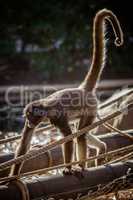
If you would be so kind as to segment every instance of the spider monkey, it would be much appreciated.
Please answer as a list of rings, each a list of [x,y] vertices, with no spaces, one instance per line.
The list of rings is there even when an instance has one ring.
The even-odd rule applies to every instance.
[[[46,122],[48,121],[55,126],[60,130],[64,137],[72,134],[69,122],[72,118],[79,118],[79,124],[78,128],[79,130],[91,124],[94,120],[96,116],[97,112],[97,104],[98,104],[96,96],[96,86],[100,77],[102,71],[105,64],[105,48],[106,48],[104,35],[105,33],[105,21],[108,21],[111,25],[113,29],[115,36],[115,45],[120,47],[123,43],[123,33],[121,29],[120,24],[117,18],[111,11],[106,9],[101,9],[96,15],[94,19],[93,28],[93,49],[92,62],[89,70],[83,82],[79,86],[78,88],[64,89],[56,92],[49,96],[44,99],[39,100],[29,103],[24,110],[24,114],[26,118],[25,124],[24,128],[22,132],[22,138],[19,147],[15,156],[19,156],[26,153],[29,147],[33,132],[36,126],[41,122]],[[77,138],[77,145],[78,147],[77,152],[79,160],[86,159],[87,155],[87,142],[85,137],[86,133],[83,134],[83,135]],[[64,163],[68,163],[72,161],[73,155],[73,140],[64,144],[63,152],[64,154]],[[97,147],[101,153],[106,151],[106,145],[94,137],[92,141],[92,134],[91,136],[91,140],[94,144],[93,145]],[[22,166],[22,164],[17,164],[12,167],[11,171],[11,175],[19,174]],[[71,174],[72,170],[72,166],[68,166],[63,172],[67,174]],[[85,163],[81,163],[80,166],[82,170],[85,168]]]

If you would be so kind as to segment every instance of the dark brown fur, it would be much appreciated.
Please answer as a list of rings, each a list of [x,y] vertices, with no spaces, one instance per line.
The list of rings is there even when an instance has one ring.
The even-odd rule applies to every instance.
[[[115,43],[116,47],[122,45],[123,41],[123,36],[120,25],[118,21],[116,16],[110,11],[105,8],[97,13],[94,19],[93,32],[93,54],[92,63],[89,71],[81,85],[78,88],[66,89],[56,92],[44,99],[39,100],[31,103],[26,106],[24,113],[26,117],[26,121],[24,129],[22,134],[22,139],[18,150],[16,156],[19,156],[23,154],[27,151],[32,135],[34,128],[42,121],[49,121],[53,124],[60,129],[61,133],[65,136],[72,134],[71,127],[70,129],[69,121],[74,118],[79,118],[79,125],[78,129],[81,129],[91,124],[96,116],[97,110],[97,100],[95,94],[96,85],[101,73],[104,66],[105,54],[105,42],[104,35],[105,19],[110,22],[113,28],[116,38]],[[85,136],[86,133],[78,138],[77,137],[78,149],[78,159],[81,160],[86,158],[87,146],[87,142]],[[68,163],[72,161],[73,153],[73,140],[64,144],[64,162]],[[21,168],[21,164],[13,166],[11,174],[14,175],[20,173]],[[104,152],[107,146],[99,140],[99,145],[95,145],[98,143],[98,140],[93,144],[100,148],[100,152]],[[82,163],[81,167],[83,168],[85,167],[85,163]],[[70,172],[71,167],[66,169]]]

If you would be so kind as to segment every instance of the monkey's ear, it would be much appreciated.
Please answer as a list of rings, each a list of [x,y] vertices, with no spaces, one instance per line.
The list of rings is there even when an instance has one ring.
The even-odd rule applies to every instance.
[[[34,127],[33,126],[33,125],[28,118],[27,115],[29,115],[29,113],[26,113],[24,109],[24,111],[22,115],[24,117],[26,125],[30,128]]]
[[[30,115],[30,112],[25,109],[24,108],[22,116],[25,118]]]
[[[36,126],[33,124],[26,118],[26,123],[29,128],[34,128]]]

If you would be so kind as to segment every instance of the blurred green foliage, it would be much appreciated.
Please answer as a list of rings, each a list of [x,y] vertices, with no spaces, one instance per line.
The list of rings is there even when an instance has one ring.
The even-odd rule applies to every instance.
[[[107,0],[79,0],[75,1],[73,0],[69,1],[61,0],[63,1],[51,0],[47,1],[41,0],[35,1],[31,0],[15,1],[8,1],[0,0],[0,59],[4,57],[4,58],[28,55],[28,57],[31,61],[33,68],[42,73],[45,80],[50,81],[58,81],[64,77],[64,81],[68,76],[68,80],[72,79],[72,81],[77,74],[77,78],[83,77],[88,68],[89,59],[91,58],[92,46],[92,26],[93,18],[97,10],[106,7],[114,11],[120,20],[125,34],[125,43],[124,47],[120,49],[115,49],[110,43],[109,59],[108,63],[113,67],[110,70],[123,73],[132,71],[133,58],[132,54],[133,46],[132,22],[130,18],[131,3],[124,4],[124,9],[122,6],[122,2],[118,6],[116,2]],[[16,45],[17,41],[21,41],[21,44],[18,51]],[[125,14],[126,6],[129,12]],[[113,41],[113,37],[111,33],[111,38]],[[83,73],[80,73],[82,69]]]

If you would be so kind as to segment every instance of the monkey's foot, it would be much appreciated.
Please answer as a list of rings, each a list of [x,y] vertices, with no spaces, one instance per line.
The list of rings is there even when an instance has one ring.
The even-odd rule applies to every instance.
[[[72,168],[66,168],[63,170],[63,174],[66,175],[73,175],[73,171]]]
[[[76,177],[81,179],[82,178],[84,177],[83,172],[84,170],[85,169],[80,166],[77,167],[77,166],[73,168],[72,171],[72,175],[76,176]]]

